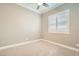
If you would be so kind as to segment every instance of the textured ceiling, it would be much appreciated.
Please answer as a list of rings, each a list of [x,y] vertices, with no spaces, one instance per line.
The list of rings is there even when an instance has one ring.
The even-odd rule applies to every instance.
[[[46,12],[59,6],[63,4],[64,3],[47,3],[49,7],[46,7],[42,5],[40,6],[39,10],[36,9],[38,5],[37,3],[18,3],[18,5],[19,5],[30,10],[31,10],[40,14],[42,14]]]

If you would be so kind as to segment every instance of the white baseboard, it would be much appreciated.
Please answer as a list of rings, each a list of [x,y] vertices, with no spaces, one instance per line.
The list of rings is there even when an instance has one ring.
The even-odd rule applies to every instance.
[[[0,50],[6,49],[14,47],[21,46],[27,44],[33,43],[41,40],[38,39],[36,40],[34,40],[23,42],[15,44],[5,46],[1,47],[0,46]]]
[[[23,42],[19,43],[6,46],[0,47],[0,50],[2,50],[14,47],[21,46],[23,45],[32,43],[37,42],[41,40],[41,41],[45,41],[50,43],[54,45],[55,45],[66,48],[67,49],[74,51],[79,52],[79,49],[65,45],[58,43],[54,42],[44,39],[36,39],[38,40],[34,40]]]
[[[45,39],[40,39],[42,40],[50,43],[55,45],[60,46],[73,51],[79,52],[79,49],[77,48],[72,47],[62,44],[50,41]]]

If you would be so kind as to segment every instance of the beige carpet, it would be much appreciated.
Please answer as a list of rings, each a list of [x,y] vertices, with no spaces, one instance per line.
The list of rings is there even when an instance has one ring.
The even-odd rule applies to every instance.
[[[39,41],[34,43],[28,44],[21,46],[16,47],[7,49],[6,50],[2,50],[0,51],[0,55],[5,56],[75,56],[76,54],[76,52],[63,48],[55,45],[53,45],[47,42],[41,41]]]

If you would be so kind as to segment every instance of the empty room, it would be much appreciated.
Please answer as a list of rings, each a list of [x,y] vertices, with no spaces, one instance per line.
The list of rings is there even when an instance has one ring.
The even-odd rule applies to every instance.
[[[0,3],[0,56],[78,56],[79,54],[79,3]]]

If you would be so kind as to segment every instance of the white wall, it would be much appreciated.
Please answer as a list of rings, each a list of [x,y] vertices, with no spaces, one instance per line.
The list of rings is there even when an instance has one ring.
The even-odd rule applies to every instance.
[[[40,15],[27,9],[26,9],[15,4],[9,4],[5,3],[7,4],[0,4],[0,46],[3,46],[17,43],[27,41],[26,37],[27,39],[28,37],[30,41],[31,40],[36,39],[42,37],[40,36],[41,30],[41,19]]]

